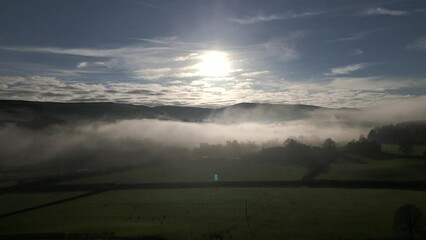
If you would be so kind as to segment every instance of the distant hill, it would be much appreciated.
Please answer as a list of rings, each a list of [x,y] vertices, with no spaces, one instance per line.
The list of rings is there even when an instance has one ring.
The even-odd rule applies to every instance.
[[[309,118],[309,114],[316,110],[328,110],[327,108],[323,108],[315,106],[307,105],[268,104],[256,103],[242,103],[218,109],[213,111],[210,117],[213,120],[217,122],[223,122],[227,123],[238,122],[278,122]]]
[[[315,106],[305,105],[270,104],[248,103],[243,103],[216,109],[193,107],[171,106],[163,106],[151,107],[140,105],[123,104],[107,102],[91,103],[71,103],[39,102],[6,100],[0,100],[0,124],[12,123],[33,128],[41,128],[53,124],[93,121],[112,121],[128,119],[150,119],[173,120],[192,122],[219,122],[223,123],[254,122],[276,122],[303,119],[308,118],[312,112],[320,110],[328,112],[343,111],[350,111],[350,109],[335,109],[323,108]]]
[[[2,100],[0,103],[0,123],[16,123],[20,125],[36,128],[43,127],[52,124],[99,120],[100,121],[111,121],[123,119],[159,118],[161,118],[161,115],[150,107],[124,104],[110,103],[64,103],[42,102],[18,101]]]

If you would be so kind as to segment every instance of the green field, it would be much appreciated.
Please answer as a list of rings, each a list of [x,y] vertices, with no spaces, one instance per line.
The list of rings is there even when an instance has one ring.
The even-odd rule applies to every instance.
[[[66,198],[74,196],[82,193],[80,192],[69,192],[65,193],[16,193],[4,194],[0,195],[0,214],[3,214],[19,210],[44,204]]]
[[[130,183],[153,182],[202,182],[213,181],[213,175],[218,173],[220,181],[256,181],[279,180],[299,180],[309,171],[306,168],[294,165],[280,165],[264,163],[260,164],[245,162],[239,162],[204,160],[195,160],[193,161],[180,161],[176,163],[172,162],[143,168],[100,176],[84,178],[68,182],[68,184],[97,183]]]
[[[188,239],[208,239],[212,233],[221,233],[224,239],[251,239],[245,219],[245,201],[248,200],[248,211],[250,224],[257,239],[382,239],[395,236],[391,227],[395,210],[402,204],[413,203],[426,212],[426,193],[410,191],[376,190],[310,189],[306,188],[294,189],[262,189],[201,189],[179,190],[141,190],[108,192],[37,210],[2,219],[0,219],[0,233],[5,234],[42,233],[95,233],[112,232],[120,236],[158,236],[173,240]],[[17,196],[8,196],[13,199]]]
[[[324,173],[317,177],[317,179],[349,180],[391,180],[395,181],[420,180],[426,180],[426,161],[422,160],[408,159],[392,159],[378,160],[348,155],[346,157],[342,157],[337,160],[337,162],[333,163],[329,171]]]
[[[135,190],[114,190],[11,216],[0,219],[0,235],[56,233],[73,234],[94,234],[113,233],[117,236],[158,236],[169,240],[202,239],[209,240],[212,234],[218,233],[225,239],[251,239],[245,216],[245,203],[248,202],[249,221],[256,239],[392,239],[396,236],[392,228],[393,215],[398,207],[407,203],[413,203],[426,213],[426,192],[397,190],[310,188],[246,188]],[[219,174],[220,181],[300,180],[310,170],[300,166],[236,161],[204,160],[171,162],[104,175],[82,178],[64,183],[67,184],[124,183],[161,182],[204,182],[213,181],[213,174]],[[327,172],[320,174],[316,179],[345,180],[390,180],[395,181],[426,180],[426,161],[413,159],[382,159],[378,160],[342,153]],[[81,194],[76,192],[68,193],[25,193],[0,195],[0,214],[35,206]]]
[[[14,186],[17,184],[17,181],[0,181],[0,188],[4,188]]]

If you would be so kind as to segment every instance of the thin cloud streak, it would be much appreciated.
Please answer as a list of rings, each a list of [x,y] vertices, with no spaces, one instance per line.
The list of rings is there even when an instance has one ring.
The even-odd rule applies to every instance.
[[[398,16],[406,16],[410,14],[410,13],[406,11],[396,10],[387,9],[382,7],[376,7],[378,8],[374,8],[366,10],[364,14],[367,15],[381,15]]]
[[[241,24],[254,24],[258,23],[274,21],[292,19],[301,18],[318,15],[325,13],[323,12],[305,12],[301,13],[287,12],[288,13],[280,14],[262,15],[258,15],[254,17],[242,18],[235,18],[230,20],[232,21]]]
[[[353,41],[365,39],[367,37],[373,34],[383,30],[384,29],[378,28],[380,29],[373,29],[365,31],[354,33],[351,34],[345,37],[334,39],[327,42],[331,43],[338,42]]]
[[[423,36],[419,38],[413,42],[407,45],[406,48],[411,49],[416,49],[426,51],[426,36]]]
[[[351,73],[365,68],[368,65],[365,63],[358,63],[360,64],[355,64],[339,67],[335,67],[330,69],[330,72],[323,75],[329,76],[332,76],[349,74]]]
[[[410,88],[422,88],[426,87],[426,79],[421,80],[405,79],[392,79],[384,77],[378,76],[373,77],[343,77],[333,79],[330,85],[332,87],[340,89],[348,89],[366,91],[382,91],[399,89]]]

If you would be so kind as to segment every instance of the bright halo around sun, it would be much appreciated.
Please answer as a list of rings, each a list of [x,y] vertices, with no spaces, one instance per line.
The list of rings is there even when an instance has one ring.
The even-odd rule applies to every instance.
[[[198,65],[197,64],[200,75],[204,76],[213,77],[221,77],[225,76],[229,74],[231,70],[231,66],[230,61],[226,53],[218,51],[209,51],[201,55],[201,61]]]

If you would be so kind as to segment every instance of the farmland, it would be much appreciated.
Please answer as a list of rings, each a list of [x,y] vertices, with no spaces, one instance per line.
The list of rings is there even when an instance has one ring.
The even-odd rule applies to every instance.
[[[191,161],[182,161],[165,163],[157,165],[116,173],[106,175],[87,178],[83,178],[65,183],[67,184],[98,183],[130,183],[153,182],[204,182],[213,181],[214,174],[218,174],[220,181],[260,181],[283,180],[297,180],[303,177],[308,171],[306,168],[295,165],[282,165],[249,163],[238,161],[210,160],[195,160]]]
[[[426,163],[421,157],[406,158],[402,155],[384,155],[378,158],[362,156],[339,151],[338,156],[329,167],[312,179],[312,183],[324,181],[364,181],[362,185],[352,189],[336,185],[332,182],[321,187],[299,184],[310,169],[296,164],[283,164],[263,163],[240,160],[202,159],[196,160],[163,162],[142,167],[128,168],[116,172],[99,174],[66,181],[51,183],[58,188],[40,188],[34,191],[32,185],[22,188],[18,188],[19,192],[4,192],[0,197],[0,214],[19,211],[11,215],[0,218],[0,231],[2,236],[25,234],[30,237],[36,237],[40,234],[59,234],[70,236],[89,234],[96,236],[142,237],[146,236],[172,240],[189,239],[211,239],[211,235],[218,234],[224,239],[250,239],[252,236],[248,227],[248,221],[255,239],[385,239],[398,237],[392,227],[393,216],[398,207],[410,202],[426,212],[426,192],[422,190],[414,191],[401,187],[393,189],[391,184],[382,189],[371,183],[391,181],[396,182],[425,181]],[[62,192],[61,186],[79,187],[88,185],[96,187],[113,186],[92,195],[74,191],[70,188]],[[219,178],[218,183],[241,183],[243,187],[214,187],[213,174],[218,174]],[[271,181],[285,181],[296,184],[292,187],[287,186],[264,187]],[[160,189],[147,189],[144,184],[166,184]],[[127,184],[132,188],[121,188]],[[23,209],[29,209],[28,211],[18,212]],[[83,197],[73,198],[79,194]],[[178,185],[187,182],[189,185]]]
[[[426,161],[415,159],[405,159],[403,155],[402,157],[397,159],[380,159],[380,160],[348,155],[340,158],[334,163],[333,163],[328,171],[320,175],[317,179],[351,180],[382,180],[405,181],[426,180]]]
[[[97,233],[112,232],[120,236],[156,236],[168,239],[209,239],[211,234],[219,233],[226,239],[249,239],[249,233],[245,220],[245,202],[247,199],[249,220],[257,239],[312,239],[365,239],[369,238],[380,239],[394,235],[391,228],[394,211],[402,204],[411,202],[426,210],[425,193],[410,191],[378,190],[311,189],[306,188],[296,189],[261,189],[210,189],[113,191],[34,211],[25,213],[0,220],[0,231],[4,234],[31,233]]]

